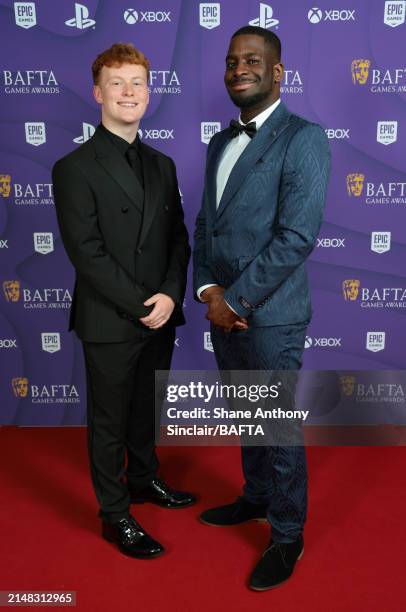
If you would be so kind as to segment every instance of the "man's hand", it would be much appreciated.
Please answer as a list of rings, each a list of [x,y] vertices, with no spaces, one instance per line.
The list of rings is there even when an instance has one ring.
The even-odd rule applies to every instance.
[[[149,306],[154,305],[154,308],[148,316],[139,319],[141,323],[142,323],[151,329],[157,329],[163,326],[169,319],[175,307],[175,303],[173,299],[167,295],[161,293],[157,293],[144,302],[144,306]]]
[[[220,286],[214,286],[206,289],[202,292],[201,297],[202,301],[208,304],[208,310],[206,317],[212,324],[222,328],[225,332],[230,332],[234,329],[248,329],[248,325],[246,319],[239,317],[227,304],[224,299],[224,288]]]

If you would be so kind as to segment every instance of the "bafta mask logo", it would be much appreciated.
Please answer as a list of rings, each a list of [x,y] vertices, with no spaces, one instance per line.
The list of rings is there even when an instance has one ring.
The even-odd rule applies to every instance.
[[[355,385],[355,377],[353,376],[340,376],[340,381],[341,391],[342,395],[349,396],[350,396],[354,393]]]
[[[347,187],[347,192],[349,196],[359,197],[362,193],[364,184],[365,175],[361,173],[352,173],[347,175],[346,181]]]
[[[28,393],[28,379],[24,377],[18,377],[12,379],[12,386],[15,397],[27,397]]]
[[[15,280],[8,281],[3,281],[3,291],[7,302],[18,302],[20,295],[20,282]]]
[[[358,296],[360,285],[360,281],[356,279],[348,279],[343,281],[342,285],[344,298],[347,301],[355,301]]]
[[[0,174],[0,194],[3,198],[7,198],[10,196],[11,188],[11,176],[9,175],[4,174]]]
[[[352,61],[351,66],[352,80],[354,84],[365,85],[367,81],[369,73],[370,64],[371,64],[370,60],[366,59],[357,59]]]

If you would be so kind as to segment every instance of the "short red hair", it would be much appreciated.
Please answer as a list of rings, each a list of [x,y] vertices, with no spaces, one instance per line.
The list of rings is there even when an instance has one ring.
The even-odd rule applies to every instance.
[[[119,67],[124,64],[136,64],[144,66],[148,75],[150,66],[148,60],[142,52],[135,48],[132,43],[115,43],[108,49],[100,53],[96,58],[92,65],[93,82],[96,86],[98,84],[101,70],[104,66],[110,67],[115,66]]]

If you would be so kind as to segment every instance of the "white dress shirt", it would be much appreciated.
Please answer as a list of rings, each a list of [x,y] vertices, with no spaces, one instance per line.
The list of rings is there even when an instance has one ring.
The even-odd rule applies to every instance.
[[[232,170],[237,161],[251,140],[251,139],[245,132],[241,132],[238,136],[231,139],[229,143],[224,150],[223,154],[219,163],[216,178],[216,206],[218,207],[226,185]],[[263,124],[277,107],[281,103],[279,99],[249,122],[255,121],[257,132]],[[208,284],[200,287],[197,291],[198,298],[201,299],[201,293],[209,287],[217,285],[215,284]],[[239,121],[240,125],[246,125],[242,122],[240,114]]]

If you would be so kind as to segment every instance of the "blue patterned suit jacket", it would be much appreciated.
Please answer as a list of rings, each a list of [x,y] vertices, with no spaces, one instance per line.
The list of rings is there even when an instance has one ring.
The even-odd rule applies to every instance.
[[[240,316],[247,317],[251,326],[272,326],[303,322],[311,319],[311,308],[305,261],[313,249],[322,219],[330,167],[330,153],[327,138],[321,127],[289,112],[281,102],[247,146],[234,166],[217,209],[216,204],[216,177],[219,160],[230,139],[228,128],[216,134],[211,140],[208,148],[204,194],[201,209],[196,220],[194,256],[194,290],[211,282],[225,287],[225,299]]]

